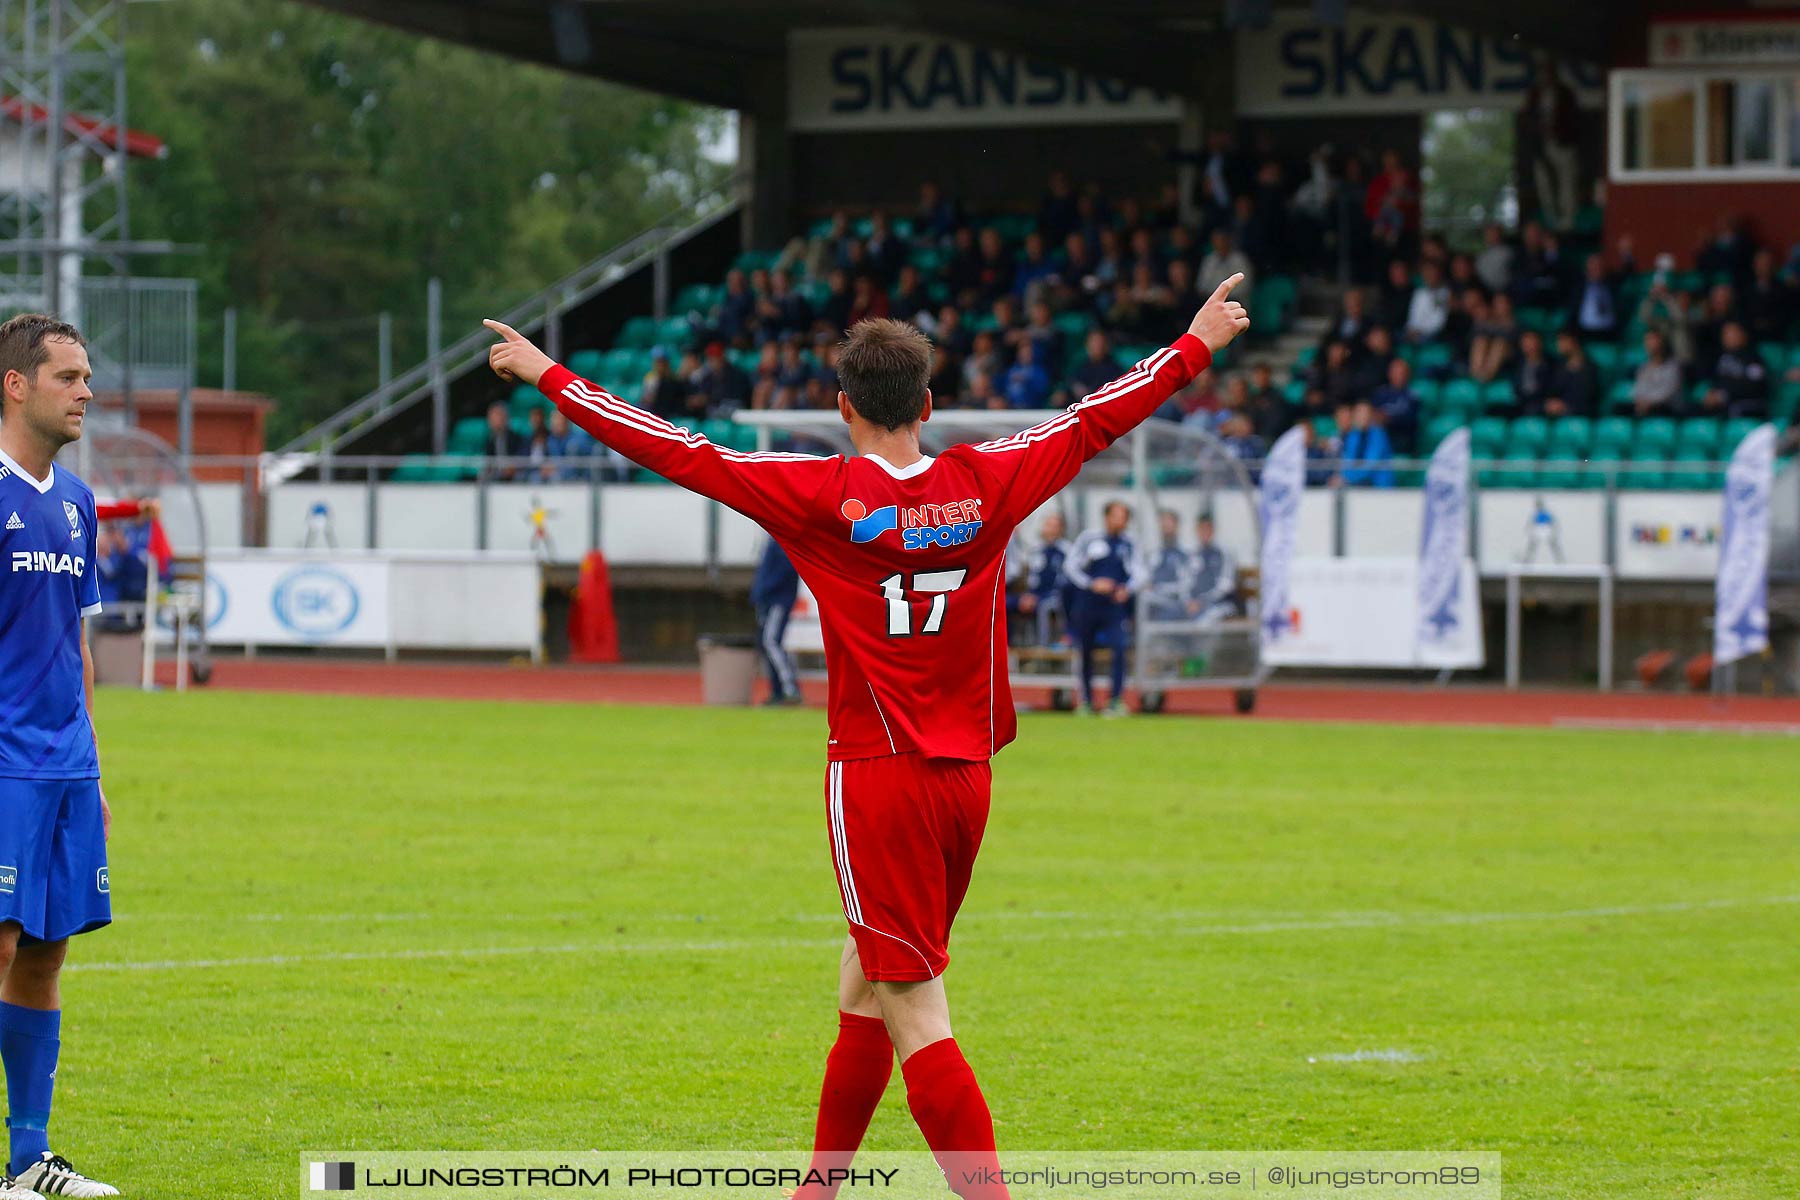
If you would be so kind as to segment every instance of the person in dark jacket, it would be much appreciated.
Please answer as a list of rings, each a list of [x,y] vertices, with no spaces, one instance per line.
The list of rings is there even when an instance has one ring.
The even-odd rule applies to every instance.
[[[770,539],[759,562],[752,582],[750,596],[757,618],[759,647],[770,679],[770,697],[764,702],[769,705],[796,705],[803,702],[794,665],[783,644],[786,627],[797,598],[798,574],[787,556],[775,539]]]

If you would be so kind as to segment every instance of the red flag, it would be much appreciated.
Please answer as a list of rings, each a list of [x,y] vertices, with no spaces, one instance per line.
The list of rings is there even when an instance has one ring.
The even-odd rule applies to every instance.
[[[568,627],[571,661],[587,663],[610,663],[619,661],[618,631],[610,584],[609,570],[604,556],[596,551],[585,555],[569,612]]]
[[[152,519],[149,526],[148,551],[156,561],[158,577],[165,580],[169,578],[173,551],[159,519]]]

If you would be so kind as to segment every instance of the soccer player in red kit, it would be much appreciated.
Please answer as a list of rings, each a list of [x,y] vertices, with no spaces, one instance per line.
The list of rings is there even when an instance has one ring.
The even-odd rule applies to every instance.
[[[557,364],[508,326],[486,322],[503,340],[489,351],[496,372],[538,386],[571,421],[634,462],[755,519],[783,546],[818,602],[829,678],[829,762],[825,790],[830,844],[849,928],[840,977],[840,1034],[827,1059],[812,1165],[820,1173],[848,1167],[889,1079],[897,1051],[912,1113],[940,1163],[996,1168],[991,1112],[952,1034],[942,978],[951,926],[964,897],[989,811],[991,757],[1017,733],[1007,669],[1004,555],[1014,528],[1070,482],[1085,462],[1150,416],[1249,324],[1244,308],[1228,297],[1241,275],[1225,280],[1197,314],[1187,334],[1056,417],[1007,438],[952,447],[934,458],[920,452],[919,425],[931,415],[929,340],[914,327],[891,319],[868,320],[852,328],[839,354],[839,409],[857,453],[853,457],[730,451],[629,404]],[[1004,1198],[1005,1186],[949,1171],[951,1186],[969,1200]],[[805,1199],[834,1196],[837,1187],[808,1184]]]

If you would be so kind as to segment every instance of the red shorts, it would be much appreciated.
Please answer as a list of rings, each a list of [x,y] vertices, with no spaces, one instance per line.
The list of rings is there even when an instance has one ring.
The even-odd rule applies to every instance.
[[[949,960],[947,945],[951,927],[966,893],[989,812],[992,773],[989,762],[926,758],[916,752],[899,755],[834,762],[828,766],[826,793],[829,836],[845,912],[866,979],[874,981],[924,981],[942,974]]]

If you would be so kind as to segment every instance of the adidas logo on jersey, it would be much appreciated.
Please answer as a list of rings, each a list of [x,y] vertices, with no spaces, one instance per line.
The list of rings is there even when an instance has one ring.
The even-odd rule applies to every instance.
[[[23,529],[25,526],[18,513],[14,511],[7,520],[5,528],[10,531]]]

